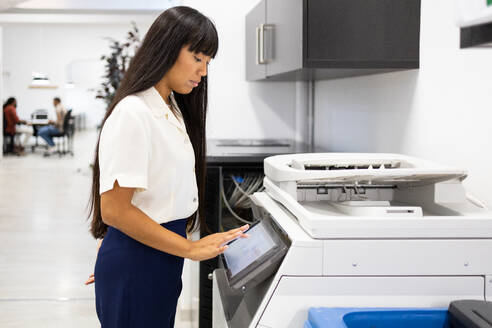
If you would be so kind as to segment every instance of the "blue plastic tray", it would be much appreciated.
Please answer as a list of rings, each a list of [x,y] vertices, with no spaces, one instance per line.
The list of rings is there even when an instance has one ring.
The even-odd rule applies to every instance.
[[[447,317],[447,308],[346,308],[309,308],[308,319],[304,325],[304,328],[449,328]]]

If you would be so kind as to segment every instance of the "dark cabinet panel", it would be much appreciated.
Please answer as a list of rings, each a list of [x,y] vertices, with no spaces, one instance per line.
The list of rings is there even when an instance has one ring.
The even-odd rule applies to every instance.
[[[305,67],[377,68],[406,67],[418,67],[419,49],[419,24],[420,6],[419,1],[413,0],[309,0],[305,2],[305,11],[306,27],[305,34],[306,40]]]
[[[258,32],[258,26],[262,27],[260,35],[261,54],[265,61],[255,62],[256,67],[265,67],[265,76],[247,74],[247,80],[271,79],[280,80],[324,79],[378,73],[419,67],[420,19],[421,0],[262,0],[256,8],[254,17],[259,17],[259,9],[265,7],[265,18],[263,22],[253,21],[250,13],[247,17],[246,45],[247,57],[253,52],[247,35],[253,30]],[[252,63],[251,58],[247,58],[247,62]]]
[[[489,47],[492,42],[492,23],[487,23],[483,24],[464,27],[460,28],[460,48],[477,47]]]

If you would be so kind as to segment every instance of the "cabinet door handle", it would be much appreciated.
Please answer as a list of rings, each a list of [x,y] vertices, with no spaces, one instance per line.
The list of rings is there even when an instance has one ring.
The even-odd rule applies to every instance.
[[[265,41],[265,29],[268,29],[273,30],[274,26],[273,24],[260,24],[259,29],[257,27],[257,35],[259,46],[259,54],[257,62],[257,64],[267,64],[269,60],[265,58],[265,49],[264,45]]]
[[[260,46],[259,42],[260,38],[260,27],[256,27],[256,64],[259,65],[260,63],[260,54],[259,56],[260,50]]]
[[[264,36],[265,24],[260,24],[259,32],[260,30],[259,37],[259,64],[265,64],[264,51]]]

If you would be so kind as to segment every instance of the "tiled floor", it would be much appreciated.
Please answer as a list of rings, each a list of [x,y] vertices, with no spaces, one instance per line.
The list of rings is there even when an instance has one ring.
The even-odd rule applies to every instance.
[[[85,207],[88,200],[91,173],[89,165],[95,144],[96,132],[78,133],[74,147],[75,156],[43,158],[41,149],[22,157],[8,156],[0,160],[0,327],[98,327],[98,321],[95,314],[93,286],[87,286],[83,284],[88,275],[92,272],[95,258],[96,244],[88,232]]]
[[[90,167],[97,135],[95,131],[86,131],[76,134],[74,148],[75,156],[43,158],[41,148],[35,153],[28,152],[27,156],[21,157],[7,156],[0,160],[0,327],[98,327],[99,323],[95,314],[93,285],[85,287],[84,282],[93,269],[96,252],[96,241],[89,235],[86,206],[88,201],[91,179],[91,171]],[[188,327],[178,321],[175,327]]]

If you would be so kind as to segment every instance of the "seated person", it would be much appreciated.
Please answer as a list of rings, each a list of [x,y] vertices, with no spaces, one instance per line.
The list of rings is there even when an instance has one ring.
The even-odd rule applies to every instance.
[[[52,155],[55,151],[55,145],[52,136],[63,132],[63,126],[64,118],[66,114],[66,110],[62,105],[59,97],[55,97],[53,100],[53,104],[55,108],[56,114],[56,118],[57,116],[56,122],[50,120],[50,125],[42,127],[38,130],[38,136],[45,140],[48,145],[48,148],[44,155],[44,156],[48,156]]]
[[[16,134],[21,134],[20,147],[18,148],[14,147],[14,152],[23,156],[25,147],[28,141],[33,134],[33,128],[30,126],[26,126],[29,124],[24,120],[20,120],[17,114],[16,107],[17,109],[17,102],[15,98],[12,97],[7,100],[3,106],[4,113],[6,122],[6,129],[3,133],[14,136]],[[15,126],[18,124],[25,124],[20,126]]]

